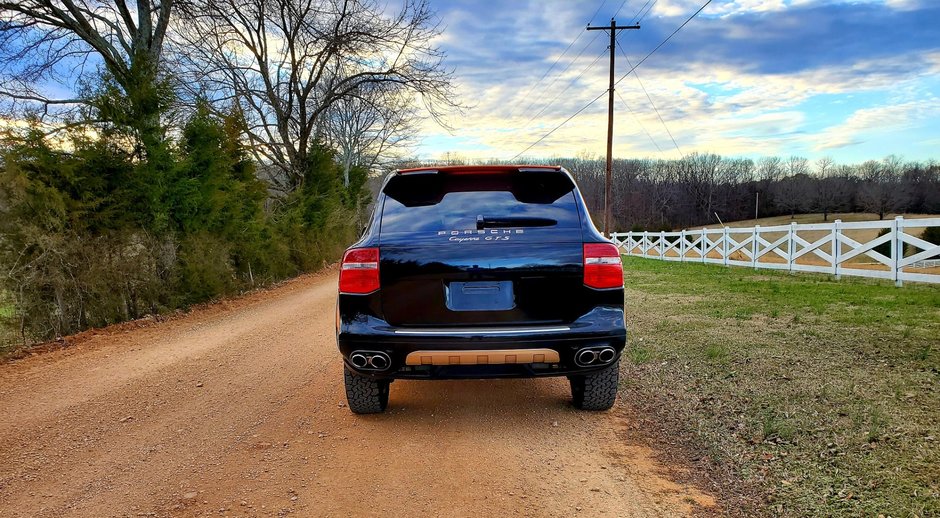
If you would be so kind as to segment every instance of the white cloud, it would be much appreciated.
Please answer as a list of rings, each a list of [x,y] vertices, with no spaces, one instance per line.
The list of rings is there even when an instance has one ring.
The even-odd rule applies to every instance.
[[[894,92],[893,104],[928,98],[918,87],[920,77],[934,74],[940,63],[940,53],[924,56],[901,56],[892,60],[909,64],[906,76],[900,74],[886,63],[875,60],[784,75],[772,75],[748,72],[732,66],[688,64],[680,68],[639,70],[645,86],[683,151],[702,150],[734,155],[747,154],[788,154],[797,146],[819,150],[821,141],[832,147],[848,141],[874,119],[862,115],[843,129],[831,128],[825,137],[811,138],[802,133],[803,125],[813,121],[814,114],[801,112],[798,105],[817,95],[886,91]],[[529,111],[522,110],[530,100],[521,97],[524,92],[517,85],[497,83],[477,89],[463,83],[460,88],[461,96],[477,104],[462,120],[452,120],[456,135],[479,145],[480,151],[464,153],[474,158],[510,158],[539,138],[606,89],[606,76],[601,73],[583,78],[530,123],[530,119],[586,65],[579,62],[548,92],[538,92]],[[618,85],[617,90],[635,113],[639,124],[616,96],[615,151],[620,156],[649,156],[658,154],[641,128],[645,127],[667,156],[675,156],[675,149],[669,136],[635,79],[631,76]],[[584,150],[603,154],[606,137],[606,95],[587,110],[532,149],[528,155],[573,155]],[[701,84],[718,84],[724,92],[708,93],[699,89]],[[441,129],[428,124],[425,134],[443,136]]]
[[[928,99],[861,109],[852,114],[845,122],[829,127],[811,138],[815,143],[814,150],[821,151],[835,149],[864,142],[872,132],[881,132],[902,129],[932,118],[940,116],[940,103],[935,99]]]

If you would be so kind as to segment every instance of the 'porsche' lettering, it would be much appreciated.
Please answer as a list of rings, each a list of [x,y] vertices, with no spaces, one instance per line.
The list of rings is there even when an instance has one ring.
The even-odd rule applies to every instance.
[[[475,235],[484,235],[488,233],[492,235],[505,234],[524,234],[524,229],[489,229],[489,231],[481,229],[478,230],[470,229],[464,230],[451,230],[449,231],[445,230],[437,231],[437,236],[446,236]]]

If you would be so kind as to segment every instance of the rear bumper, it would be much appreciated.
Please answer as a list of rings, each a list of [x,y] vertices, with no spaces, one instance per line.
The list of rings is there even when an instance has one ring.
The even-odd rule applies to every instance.
[[[626,332],[623,307],[614,306],[598,306],[570,324],[530,326],[420,328],[410,327],[395,327],[380,319],[365,314],[339,323],[337,339],[339,348],[349,368],[364,375],[386,378],[438,379],[561,376],[581,374],[601,369],[610,363],[584,367],[575,362],[575,353],[585,347],[609,347],[615,349],[617,360],[626,343]],[[354,351],[381,351],[389,356],[391,366],[383,371],[357,369],[348,359]],[[522,352],[543,348],[528,355]],[[519,354],[508,354],[506,350],[515,351]]]

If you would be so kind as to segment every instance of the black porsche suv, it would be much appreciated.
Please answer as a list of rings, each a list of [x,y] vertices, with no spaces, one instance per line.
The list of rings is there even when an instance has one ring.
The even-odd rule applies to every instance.
[[[390,383],[395,379],[433,379],[568,376],[575,407],[590,410],[607,410],[614,404],[617,392],[619,359],[626,342],[622,265],[618,249],[596,230],[571,175],[560,167],[526,166],[452,166],[448,167],[400,170],[387,176],[377,200],[371,222],[361,239],[346,251],[341,266],[336,322],[338,347],[344,359],[345,386],[349,407],[355,413],[378,413],[387,407]]]

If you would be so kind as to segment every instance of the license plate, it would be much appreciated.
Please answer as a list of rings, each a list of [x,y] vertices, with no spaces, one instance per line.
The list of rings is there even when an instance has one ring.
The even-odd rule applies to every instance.
[[[504,311],[513,309],[515,306],[512,281],[474,281],[472,282],[452,282],[445,286],[447,306],[451,311]]]

